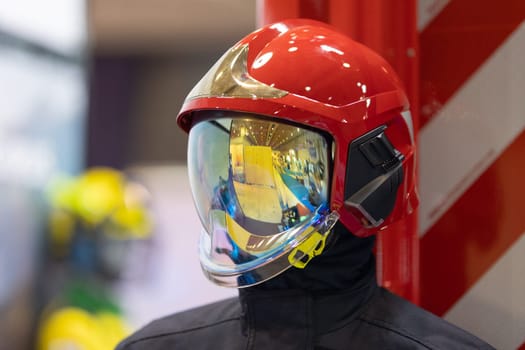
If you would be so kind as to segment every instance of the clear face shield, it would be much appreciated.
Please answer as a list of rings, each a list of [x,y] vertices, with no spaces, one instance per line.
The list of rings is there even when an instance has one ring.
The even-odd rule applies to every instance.
[[[200,241],[200,258],[202,267],[208,278],[218,284],[231,287],[245,287],[263,282],[293,266],[302,268],[316,255],[321,253],[331,229],[338,218],[338,213],[329,211],[329,144],[323,135],[297,126],[273,121],[249,114],[223,112],[220,117],[199,122],[190,130],[188,155],[189,177],[196,208],[203,225]]]

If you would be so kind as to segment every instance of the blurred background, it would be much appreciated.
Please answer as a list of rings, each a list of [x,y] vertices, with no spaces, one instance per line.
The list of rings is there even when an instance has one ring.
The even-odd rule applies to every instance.
[[[228,47],[261,24],[276,18],[304,16],[328,21],[381,53],[399,72],[406,85],[414,116],[419,120],[421,206],[418,227],[414,218],[398,230],[410,233],[403,240],[398,232],[380,241],[385,253],[380,256],[380,278],[384,285],[433,312],[465,328],[502,349],[525,349],[525,278],[525,221],[520,209],[525,206],[523,154],[525,150],[525,71],[520,60],[525,54],[525,1],[505,0],[503,4],[468,0],[408,0],[403,2],[344,0],[148,0],[0,0],[0,209],[0,349],[77,349],[79,343],[87,350],[111,349],[121,338],[155,318],[237,294],[234,290],[219,288],[206,281],[200,271],[196,244],[201,225],[194,211],[186,171],[186,135],[177,128],[175,118],[188,91]],[[390,250],[399,254],[392,261],[384,257]]]
[[[214,287],[205,280],[200,271],[196,245],[200,224],[194,212],[186,174],[186,135],[176,127],[175,118],[186,94],[200,77],[229,46],[255,28],[255,2],[242,0],[154,1],[53,0],[46,2],[27,0],[12,2],[1,0],[0,8],[0,193],[0,349],[30,349],[36,346],[38,337],[49,339],[71,331],[66,324],[76,321],[85,325],[87,333],[95,334],[93,318],[79,310],[99,315],[105,310],[117,315],[126,325],[113,325],[115,335],[136,328],[157,317],[231,295],[234,291]],[[130,191],[150,218],[132,221],[127,225],[141,233],[129,234],[130,229],[113,227],[118,239],[104,239],[109,214],[123,199],[129,201]],[[74,334],[81,343],[87,334]],[[88,217],[90,212],[98,212],[96,219]],[[86,169],[98,168],[83,177]],[[107,348],[91,344],[89,349]]]

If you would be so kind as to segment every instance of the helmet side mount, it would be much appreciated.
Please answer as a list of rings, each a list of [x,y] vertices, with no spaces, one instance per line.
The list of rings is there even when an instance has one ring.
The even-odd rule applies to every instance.
[[[397,195],[397,191],[404,177],[402,165],[403,155],[393,147],[385,133],[387,127],[383,125],[354,140],[349,146],[345,183],[345,207],[357,217],[365,228],[379,227],[393,210]]]

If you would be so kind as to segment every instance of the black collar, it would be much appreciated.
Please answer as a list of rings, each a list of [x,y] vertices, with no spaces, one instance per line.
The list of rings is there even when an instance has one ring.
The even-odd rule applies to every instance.
[[[240,295],[243,311],[244,328],[248,326],[256,331],[266,329],[296,329],[302,332],[306,327],[310,333],[317,336],[328,333],[343,326],[357,317],[361,309],[371,297],[378,287],[376,281],[375,273],[370,273],[350,289],[315,291],[296,289],[255,290],[251,289],[241,290]]]
[[[372,250],[375,241],[374,237],[361,239],[354,236],[341,225],[336,225],[333,234],[334,239],[322,255],[313,259],[305,269],[291,268],[284,273],[266,282],[259,285],[240,290],[240,297],[246,322],[254,329],[281,327],[301,327],[306,326],[316,334],[323,334],[341,326],[343,322],[348,322],[357,316],[359,310],[369,299],[377,288],[375,269],[375,261]]]

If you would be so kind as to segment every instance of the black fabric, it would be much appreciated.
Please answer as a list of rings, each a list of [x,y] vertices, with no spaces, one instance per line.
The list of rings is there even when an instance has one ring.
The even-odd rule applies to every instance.
[[[312,260],[305,270],[291,269],[280,276],[260,285],[241,290],[239,298],[233,298],[174,315],[152,322],[119,345],[118,350],[197,349],[244,349],[248,350],[271,349],[287,350],[292,349],[330,350],[349,349],[493,349],[490,345],[460,329],[377,286],[372,251],[374,238],[359,239],[347,232],[340,226],[335,226],[334,239],[326,252]]]
[[[264,283],[248,288],[239,290],[241,294],[257,292],[263,290],[272,290],[293,289],[315,291],[328,291],[348,289],[370,278],[371,275],[375,275],[375,260],[372,251],[375,241],[375,236],[364,238],[358,238],[346,231],[343,225],[337,223],[324,251],[320,256],[316,257],[303,269],[292,268]]]

